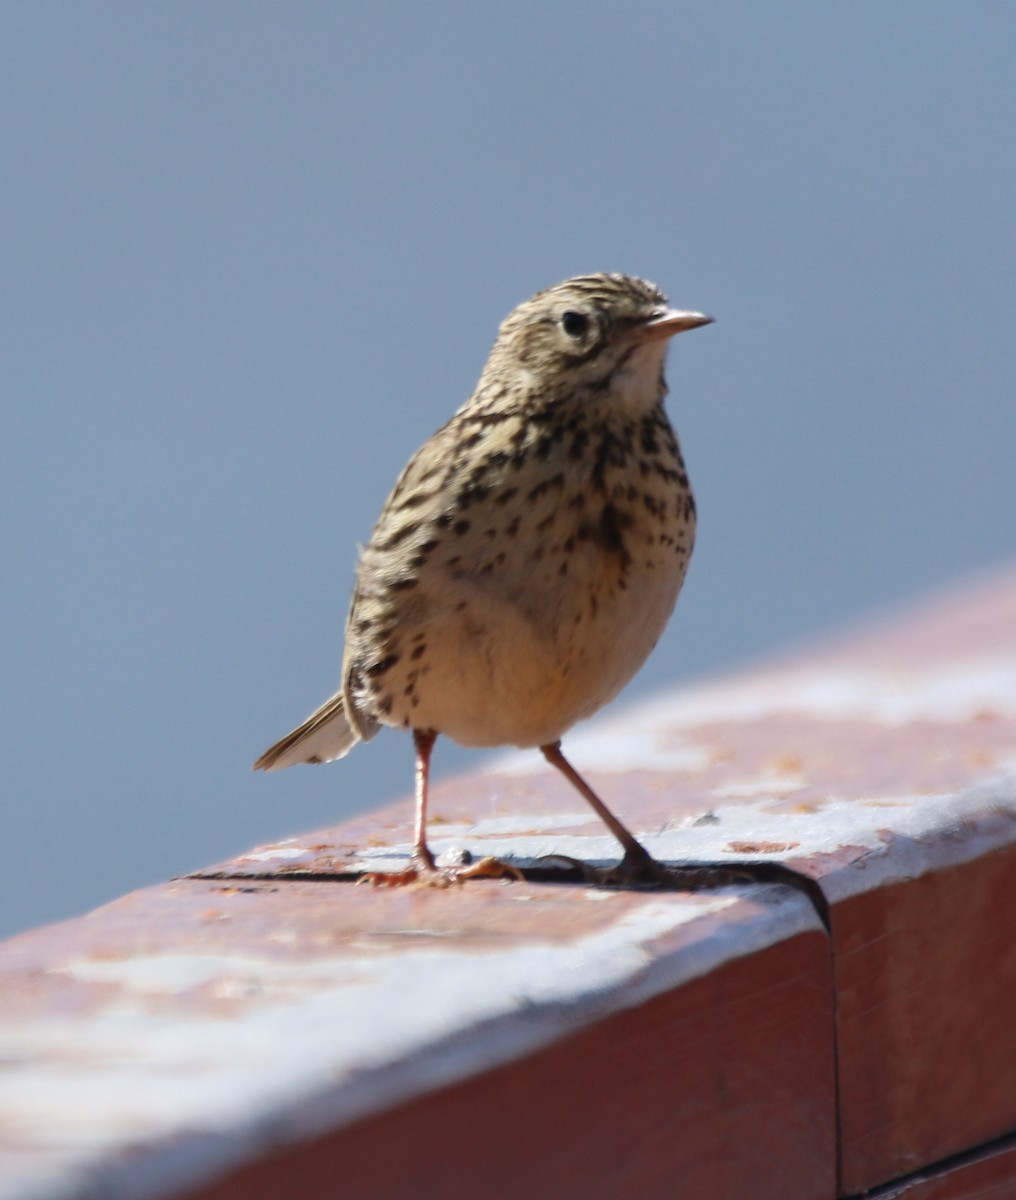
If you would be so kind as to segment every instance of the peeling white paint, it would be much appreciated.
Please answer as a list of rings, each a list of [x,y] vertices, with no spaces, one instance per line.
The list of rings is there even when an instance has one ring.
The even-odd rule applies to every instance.
[[[648,894],[597,931],[568,943],[537,938],[487,954],[449,940],[395,947],[363,939],[321,957],[282,959],[239,955],[151,954],[129,959],[70,957],[50,968],[67,979],[111,989],[83,1025],[81,1017],[25,1019],[0,1026],[0,1120],[27,1155],[0,1179],[3,1200],[85,1195],[89,1170],[103,1162],[102,1197],[154,1197],[200,1180],[278,1139],[313,1135],[447,1082],[510,1060],[612,1011],[634,1005],[728,961],[819,925],[810,905],[791,889],[739,889],[757,904],[734,921],[719,924],[680,951],[660,954],[653,942],[704,915],[721,913],[738,902],[733,890],[702,896]],[[135,1150],[131,1170],[118,1177],[116,1151],[144,1144],[146,1159],[159,1164],[147,1187],[140,1186]],[[177,1001],[200,988],[237,1003],[222,1010]]]
[[[790,866],[823,855],[835,855],[848,846],[859,860],[823,873],[823,889],[832,900],[892,881],[917,876],[947,862],[961,862],[983,853],[991,844],[1004,845],[1016,840],[1016,774],[1001,773],[989,781],[962,792],[937,795],[874,797],[863,800],[830,799],[815,802],[805,811],[783,811],[776,794],[744,795],[735,804],[711,806],[712,821],[702,823],[692,820],[666,830],[633,830],[654,856],[666,863],[780,862]],[[596,864],[616,861],[621,851],[611,836],[535,834],[500,837],[483,836],[479,827],[457,832],[455,845],[467,845],[474,855],[491,855],[525,867],[556,853]],[[408,843],[362,852],[355,865],[366,870],[395,870],[404,866],[412,847]],[[442,830],[430,840],[432,849],[438,854],[447,849]]]
[[[810,781],[801,776],[785,775],[777,775],[767,772],[763,772],[754,778],[712,787],[709,795],[730,798],[740,798],[761,797],[767,799],[784,797],[809,786]]]
[[[823,665],[740,677],[729,682],[673,692],[628,710],[616,723],[622,728],[635,726],[671,734],[675,727],[691,727],[714,721],[763,719],[781,713],[794,713],[806,719],[869,720],[894,726],[920,720],[966,723],[986,711],[1016,718],[1016,655],[1001,653],[990,658],[970,658],[939,663],[924,670],[900,668],[881,670]],[[613,733],[612,722],[602,722]],[[609,731],[602,727],[600,737]]]
[[[691,771],[702,769],[709,764],[709,748],[689,741],[682,743],[681,736],[707,723],[755,721],[793,713],[804,720],[863,720],[895,726],[923,720],[963,724],[985,713],[1016,719],[1016,656],[1001,654],[990,659],[974,658],[950,662],[925,670],[911,669],[878,670],[829,666],[789,669],[661,694],[628,709],[620,716],[603,716],[569,734],[565,746],[568,756],[584,771],[625,771],[641,769]],[[546,764],[537,752],[512,751],[491,760],[490,771],[503,775],[523,775],[546,771]]]
[[[291,842],[290,844],[278,844],[264,850],[245,854],[244,858],[250,861],[263,862],[292,859],[298,858],[307,853],[306,847]]]
[[[602,718],[567,735],[565,750],[570,760],[583,771],[603,771],[634,770],[646,767],[656,770],[691,772],[702,770],[710,764],[710,751],[698,744],[682,743],[674,737],[674,731],[668,729],[664,740],[649,726],[622,724]],[[508,776],[524,776],[545,773],[548,769],[546,761],[538,751],[514,750],[490,760],[489,769],[492,773]]]

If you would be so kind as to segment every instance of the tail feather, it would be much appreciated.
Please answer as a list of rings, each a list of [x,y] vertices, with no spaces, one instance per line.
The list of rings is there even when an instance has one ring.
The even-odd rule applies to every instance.
[[[351,726],[346,714],[343,696],[341,692],[328,700],[299,726],[264,752],[253,765],[254,770],[272,771],[300,763],[322,763],[341,758],[361,739],[361,734]]]

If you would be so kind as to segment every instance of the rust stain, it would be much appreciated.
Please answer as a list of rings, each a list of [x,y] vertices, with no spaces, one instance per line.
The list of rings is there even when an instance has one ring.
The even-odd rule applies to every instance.
[[[798,847],[800,843],[792,841],[788,842],[761,842],[733,841],[728,844],[728,849],[731,853],[746,854],[781,854]]]

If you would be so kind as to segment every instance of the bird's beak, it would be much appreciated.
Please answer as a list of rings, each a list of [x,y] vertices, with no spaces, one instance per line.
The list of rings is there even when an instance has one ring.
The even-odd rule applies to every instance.
[[[665,309],[655,315],[639,329],[638,341],[647,341],[671,337],[675,335],[713,322],[713,317],[695,312]]]

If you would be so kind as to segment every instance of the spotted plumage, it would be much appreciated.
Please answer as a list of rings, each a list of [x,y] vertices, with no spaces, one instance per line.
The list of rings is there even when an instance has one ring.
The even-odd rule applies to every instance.
[[[664,628],[679,592],[694,541],[695,507],[678,443],[664,410],[664,357],[669,337],[708,322],[701,314],[673,312],[656,286],[626,275],[591,275],[573,279],[535,295],[505,319],[473,396],[410,460],[387,501],[361,558],[347,624],[341,690],[299,727],[265,753],[255,765],[264,769],[339,757],[387,723],[416,733],[419,762],[417,869],[433,866],[425,840],[426,773],[433,737],[440,732],[468,746],[537,746],[568,775],[557,743],[568,729],[606,704],[640,667]],[[625,846],[625,863],[645,869],[648,855],[611,814],[608,823]],[[583,782],[572,779],[603,817]]]

